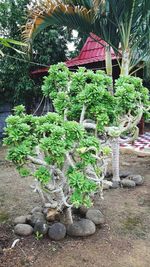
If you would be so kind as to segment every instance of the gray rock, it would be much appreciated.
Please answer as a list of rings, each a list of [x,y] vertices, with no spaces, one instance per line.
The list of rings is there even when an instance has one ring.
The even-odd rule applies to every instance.
[[[36,222],[38,223],[35,223],[34,228],[34,230],[33,228],[35,235],[38,231],[39,234],[43,234],[43,235],[47,234],[48,230],[48,225],[44,223],[40,222]]]
[[[30,225],[26,224],[17,224],[14,228],[14,230],[15,234],[23,236],[28,236],[32,234],[33,233],[33,229]]]
[[[27,220],[27,216],[19,216],[14,219],[14,223],[15,225],[20,224],[25,224]]]
[[[94,234],[96,230],[95,224],[90,220],[88,219],[81,219],[80,221],[76,221],[72,224],[67,227],[67,234],[71,236],[79,236],[84,237]]]
[[[42,208],[43,207],[38,206],[34,207],[31,211],[31,214],[38,212],[42,212]]]
[[[40,222],[44,224],[45,222],[46,224],[46,221],[43,213],[39,212],[34,212],[36,213],[33,213],[28,221],[28,223],[32,226],[33,226],[38,222]]]
[[[66,233],[66,228],[64,224],[60,223],[55,223],[49,228],[48,233],[48,235],[51,239],[56,241],[61,240],[65,237]]]
[[[120,187],[120,181],[112,181],[112,186],[111,184],[110,188],[115,189]]]
[[[144,182],[144,177],[143,177],[140,175],[129,175],[127,178],[135,182],[136,185],[142,185]]]
[[[90,220],[95,224],[97,225],[101,225],[105,223],[105,219],[103,214],[102,214],[100,210],[96,209],[89,209],[86,214],[86,218]]]
[[[126,178],[122,180],[121,183],[123,187],[132,188],[136,186],[135,182],[129,179]]]

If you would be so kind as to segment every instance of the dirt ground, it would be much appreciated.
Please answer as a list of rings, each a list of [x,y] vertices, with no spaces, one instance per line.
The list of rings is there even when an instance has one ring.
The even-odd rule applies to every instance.
[[[18,237],[20,240],[13,249],[9,249],[16,238],[18,238],[13,232],[13,227],[12,222],[14,217],[28,213],[31,209],[39,203],[38,195],[34,194],[29,186],[32,184],[31,178],[20,178],[15,169],[11,164],[5,161],[5,150],[0,147],[0,267],[44,267],[98,267],[150,267],[150,158],[146,157],[140,157],[132,155],[121,155],[121,171],[127,171],[131,173],[145,175],[145,180],[144,184],[133,189],[117,189],[109,190],[104,192],[104,201],[95,199],[95,206],[99,207],[106,217],[106,224],[101,228],[97,228],[96,232],[93,236],[86,238],[72,238],[68,237],[64,240],[60,242],[54,242],[47,238],[40,240],[36,240],[34,236],[23,238]]]

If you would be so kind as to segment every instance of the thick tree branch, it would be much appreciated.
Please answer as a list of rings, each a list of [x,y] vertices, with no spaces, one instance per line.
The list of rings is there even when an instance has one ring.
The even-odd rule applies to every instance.
[[[84,120],[86,109],[85,103],[84,105],[83,103],[82,111],[80,116],[80,120],[79,123],[81,124]]]
[[[96,130],[96,124],[92,123],[88,123],[84,122],[82,124],[85,129],[91,129]]]
[[[32,157],[33,156],[27,156],[27,159],[31,161],[33,163],[39,165],[48,166],[48,164],[44,161],[40,159]]]

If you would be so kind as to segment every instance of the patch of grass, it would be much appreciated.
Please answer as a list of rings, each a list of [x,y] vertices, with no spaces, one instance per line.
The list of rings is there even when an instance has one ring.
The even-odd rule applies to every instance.
[[[7,214],[4,210],[3,213],[1,210],[0,215],[0,223],[4,223],[8,221],[9,219],[9,217],[8,212]]]
[[[144,239],[146,238],[147,234],[149,231],[149,225],[147,221],[147,217],[143,216],[142,214],[140,215],[131,215],[133,214],[129,215],[121,222],[121,226],[120,231],[121,229],[121,234],[125,234]]]
[[[141,218],[138,216],[134,216],[132,217],[127,217],[125,221],[123,222],[124,228],[130,231],[136,229],[134,228],[138,226],[141,225]]]

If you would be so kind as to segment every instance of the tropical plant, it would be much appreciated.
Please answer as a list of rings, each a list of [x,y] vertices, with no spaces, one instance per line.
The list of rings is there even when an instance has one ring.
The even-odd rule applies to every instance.
[[[65,212],[67,223],[72,223],[71,207],[73,206],[78,207],[82,205],[88,206],[88,207],[92,205],[91,193],[97,191],[102,194],[102,190],[107,163],[110,150],[107,146],[101,144],[97,137],[89,136],[82,126],[78,122],[65,120],[61,116],[56,113],[48,113],[44,116],[38,117],[31,115],[26,115],[24,107],[22,105],[14,108],[14,115],[9,116],[6,121],[7,125],[5,132],[6,136],[4,142],[8,147],[8,159],[12,161],[16,166],[19,172],[24,174],[31,175],[35,178],[35,189],[39,194],[43,204],[48,202],[51,208],[57,210],[57,212]]]
[[[111,46],[118,55],[120,50],[122,58],[121,69],[121,75],[128,75],[129,71],[133,71],[135,67],[139,63],[145,59],[146,55],[148,55],[150,50],[150,36],[149,32],[150,22],[150,4],[149,0],[129,0],[127,5],[126,0],[109,0],[101,1],[103,0],[87,1],[53,1],[44,0],[40,1],[31,1],[31,5],[29,7],[29,19],[24,29],[23,36],[28,43],[31,43],[37,34],[50,25],[63,25],[69,28],[77,30],[84,33],[88,33],[92,32],[99,36],[106,41],[106,60],[107,74],[112,75],[112,69],[110,48]]]
[[[12,47],[12,43],[14,45],[23,46],[27,46],[27,44],[25,44],[25,43],[10,39],[6,38],[4,38],[0,37],[0,46],[7,47],[13,49],[17,52],[19,53],[23,53],[23,51],[16,49],[13,45]],[[3,56],[4,56],[4,54],[2,50],[0,50],[0,55]]]

